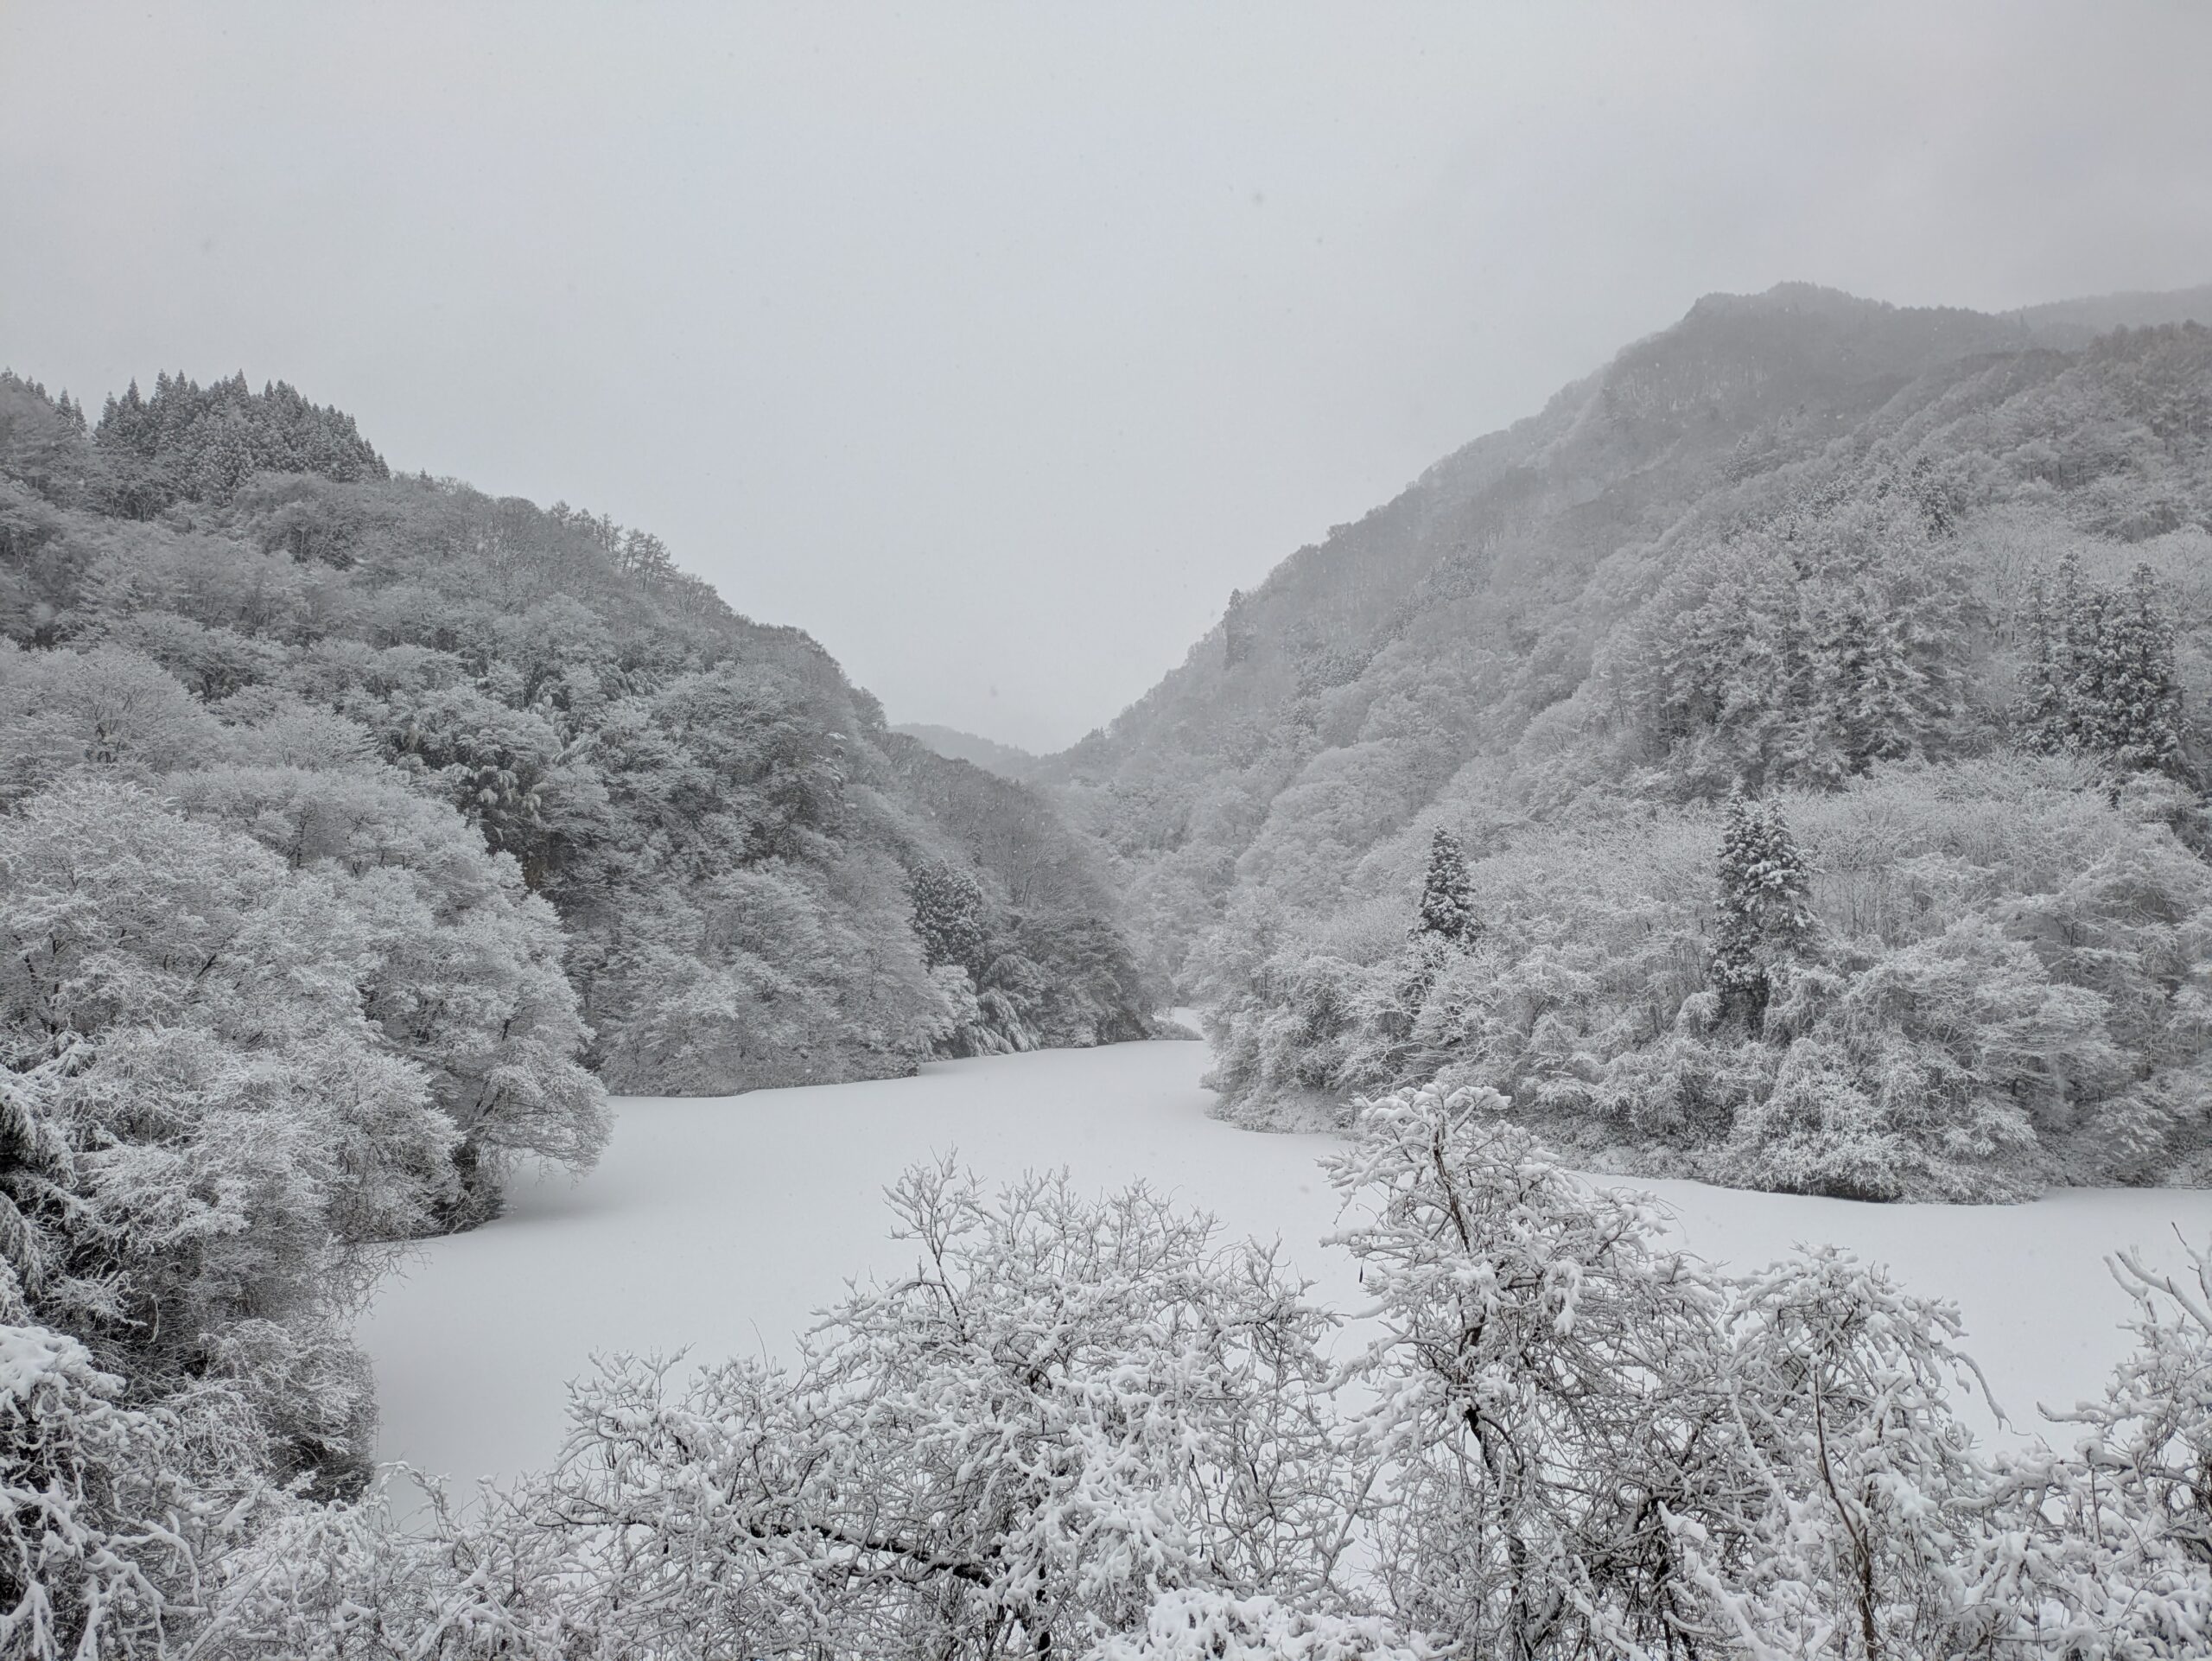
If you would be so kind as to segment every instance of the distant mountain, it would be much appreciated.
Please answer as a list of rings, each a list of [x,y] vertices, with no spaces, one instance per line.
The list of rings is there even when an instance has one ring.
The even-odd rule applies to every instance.
[[[2212,661],[2212,330],[2179,323],[2056,346],[2101,322],[2193,313],[2190,296],[2121,296],[2001,316],[1886,305],[1798,283],[1753,296],[1710,296],[1521,423],[1446,457],[1394,500],[1284,560],[1136,704],[1037,772],[1117,858],[1128,915],[1152,964],[1207,1012],[1228,1111],[1277,1124],[1338,1111],[1354,1096],[1431,1078],[1497,1089],[1586,1158],[1821,1192],[1962,1197],[2212,1164],[2204,1046],[2166,1022],[2181,983],[2157,976],[2117,994],[2031,921],[2095,888],[2099,859],[2146,861],[2159,907],[2212,924],[2193,803]],[[1811,839],[1821,981],[1787,1043],[1713,1023],[1719,802],[1735,787],[1774,799]],[[2018,969],[2039,1008],[2106,1010],[2069,1044],[2130,1059],[2100,1076],[1997,1082],[1984,1049],[1940,1063],[1885,1009],[1937,957],[1971,937]],[[1409,937],[1433,830],[1464,841],[1479,962]],[[2082,1137],[2150,1100],[2129,1073],[2180,1113],[2129,1156]],[[1758,1129],[1783,1084],[1819,1057],[1821,1130]],[[2081,795],[2068,767],[2164,780]],[[2057,839],[2034,850],[1968,837],[1967,822]],[[2212,978],[2212,948],[2190,947],[2168,969]]]
[[[1662,534],[1719,486],[1818,455],[1933,367],[2034,348],[2027,325],[1962,310],[1900,309],[1796,283],[1754,296],[1707,296],[1675,327],[1629,347],[1601,371],[1560,391],[1539,414],[1478,440],[1434,465],[1398,497],[1286,558],[1253,592],[1232,595],[1224,619],[1167,677],[1105,728],[1039,765],[1128,861],[1141,924],[1161,967],[1176,975],[1238,878],[1237,861],[1281,821],[1271,807],[1325,757],[1389,748],[1384,720],[1426,728],[1423,759],[1376,801],[1350,852],[1402,824],[1471,754],[1508,741],[1534,711],[1568,694],[1589,670],[1590,640],[1575,626],[1589,575],[1619,547]],[[1402,702],[1433,667],[1451,683],[1422,688],[1418,711]]]
[[[2190,321],[2212,327],[2212,283],[2184,290],[2158,292],[2128,292],[2060,302],[2025,309],[2009,315],[2027,326],[2041,343],[2069,349],[2078,348],[2097,335],[2121,328],[2136,328]]]
[[[956,729],[928,723],[905,723],[894,725],[890,730],[914,739],[940,756],[969,762],[1004,777],[1020,781],[1033,777],[1040,766],[1040,758],[1028,751]]]

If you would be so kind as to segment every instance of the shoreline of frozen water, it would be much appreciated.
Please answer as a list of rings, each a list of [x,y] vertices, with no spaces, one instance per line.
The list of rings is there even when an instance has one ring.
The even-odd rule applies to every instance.
[[[594,1353],[686,1351],[695,1363],[740,1353],[779,1355],[850,1278],[907,1267],[912,1250],[891,1239],[880,1189],[911,1163],[950,1153],[990,1181],[1065,1166],[1084,1188],[1109,1189],[1139,1180],[1219,1217],[1227,1233],[1276,1239],[1324,1303],[1346,1310],[1360,1298],[1350,1264],[1319,1243],[1336,1225],[1335,1199],[1315,1161],[1336,1140],[1323,1135],[1253,1134],[1210,1117],[1204,1045],[1160,1041],[931,1064],[918,1077],[705,1098],[626,1098],[601,1167],[578,1183],[557,1174],[518,1181],[509,1213],[482,1229],[426,1243],[363,1321],[362,1340],[376,1364],[383,1425],[378,1456],[467,1485],[548,1465],[560,1448],[568,1380],[589,1371]],[[1973,1353],[2018,1429],[2036,1430],[2037,1401],[2061,1408],[2097,1390],[2124,1349],[2127,1301],[2105,1271],[2104,1257],[2133,1244],[2163,1263],[2182,1259],[2174,1230],[2212,1238],[2212,1190],[2067,1190],[2017,1206],[1885,1206],[1717,1188],[1688,1181],[1592,1177],[1595,1183],[1649,1192],[1670,1209],[1688,1247],[1715,1263],[1756,1268],[1801,1244],[1834,1243],[1888,1264],[1908,1289],[1960,1303]]]

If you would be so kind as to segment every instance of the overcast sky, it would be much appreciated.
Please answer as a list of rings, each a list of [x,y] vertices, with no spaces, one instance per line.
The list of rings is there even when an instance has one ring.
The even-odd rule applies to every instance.
[[[1803,277],[1889,300],[2004,308],[2075,294],[2212,281],[2212,5],[1689,6],[887,6],[48,5],[0,0],[0,360],[88,401],[162,368],[286,380],[351,412],[391,461],[548,502],[560,498],[656,531],[745,614],[813,632],[899,721],[938,721],[1032,747],[1058,747],[1105,720],[1179,660],[1236,588],[1686,309],[1699,294]]]

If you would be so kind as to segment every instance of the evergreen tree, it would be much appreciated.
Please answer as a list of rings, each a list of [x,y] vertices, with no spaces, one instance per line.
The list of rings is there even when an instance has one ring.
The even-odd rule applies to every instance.
[[[1480,933],[1483,926],[1475,914],[1469,892],[1465,862],[1460,843],[1449,830],[1440,827],[1434,831],[1416,920],[1410,932],[1415,939],[1435,941],[1464,949]]]
[[[2181,764],[2180,690],[2175,659],[2175,630],[2159,607],[2155,579],[2147,565],[2138,565],[2127,589],[2108,610],[2101,649],[2102,702],[2096,735],[2099,747],[2126,768],[2174,770]]]
[[[1715,946],[1709,973],[1727,1015],[1741,1015],[1752,1032],[1760,1029],[1770,987],[1770,971],[1777,959],[1796,955],[1812,930],[1808,872],[1777,804],[1770,803],[1763,809],[1738,792],[1730,797],[1719,861]]]
[[[1866,773],[1876,761],[1909,757],[1920,748],[1916,736],[1925,724],[1923,707],[1929,703],[1929,677],[1914,660],[1909,627],[1904,618],[1882,612],[1861,595],[1845,609],[1832,722],[1838,732],[1845,771],[1854,777]]]
[[[121,400],[111,398],[92,436],[103,448],[156,464],[149,486],[156,509],[180,497],[227,503],[245,480],[258,472],[315,472],[340,483],[390,477],[387,465],[360,436],[351,417],[334,408],[313,405],[286,383],[272,383],[257,396],[239,372],[202,389],[183,374],[159,373],[151,399],[142,400],[134,384]]]
[[[983,894],[971,876],[947,864],[922,867],[912,876],[913,926],[922,944],[925,963],[931,969],[948,964],[965,968],[978,983],[987,964],[987,938],[982,920]]]
[[[2184,770],[2174,625],[2161,606],[2155,578],[2147,565],[2139,565],[2126,589],[2119,592],[2082,587],[2076,557],[2069,552],[2060,563],[2058,617],[2052,619],[2039,582],[2031,594],[2030,625],[2032,656],[2019,713],[2024,742],[2039,751],[2079,750],[2109,760],[2123,770]]]

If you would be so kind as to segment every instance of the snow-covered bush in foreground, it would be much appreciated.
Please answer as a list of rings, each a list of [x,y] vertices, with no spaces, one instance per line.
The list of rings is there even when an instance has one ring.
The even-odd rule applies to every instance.
[[[166,1625],[167,1589],[182,1583],[191,1562],[192,1494],[175,1473],[181,1461],[174,1422],[120,1404],[123,1380],[97,1370],[82,1346],[63,1334],[21,1321],[9,1270],[0,1267],[0,1654],[35,1660],[158,1653]]]
[[[1261,1249],[1219,1244],[1211,1226],[1138,1189],[1093,1202],[1038,1178],[992,1199],[944,1165],[911,1172],[890,1197],[918,1261],[911,1276],[855,1288],[804,1341],[791,1369],[731,1362],[680,1386],[668,1365],[616,1359],[575,1391],[570,1444],[555,1471],[418,1530],[395,1529],[379,1496],[338,1505],[265,1492],[192,1539],[162,1518],[214,1514],[159,1437],[141,1445],[89,1372],[54,1396],[63,1425],[10,1443],[4,1473],[22,1553],[60,1550],[72,1610],[123,1562],[113,1655],[162,1626],[175,1651],[265,1661],[364,1657],[956,1661],[1060,1656],[1101,1661],[1414,1661],[1414,1658],[2181,1658],[2212,1651],[2212,1253],[2188,1284],[2120,1257],[2141,1342],[2103,1399],[2054,1418],[2082,1430],[2075,1445],[1991,1456],[1953,1405],[1980,1378],[1959,1349],[1956,1312],[1901,1292],[1879,1271],[1824,1251],[1732,1279],[1666,1247],[1649,1204],[1591,1188],[1541,1159],[1491,1096],[1428,1088],[1367,1104],[1351,1147],[1328,1161],[1367,1293],[1358,1342],[1334,1365],[1322,1356],[1332,1323]],[[21,1520],[59,1491],[88,1544],[71,1556]],[[50,1447],[93,1475],[57,1490],[36,1461]]]
[[[1354,1365],[1376,1399],[1359,1418],[1391,1610],[1405,1628],[1466,1644],[1471,1653],[1525,1656],[1715,1654],[1747,1657],[2187,1656],[2212,1645],[2212,1259],[2196,1253],[2198,1293],[2122,1257],[2116,1269],[2140,1300],[2139,1346],[2103,1401],[2069,1415],[2093,1429],[2077,1448],[1993,1461],[1955,1414],[1953,1391],[1980,1388],[1951,1308],[1904,1295],[1879,1271],[1826,1250],[1730,1281],[1661,1248],[1647,1207],[1582,1187],[1535,1155],[1495,1096],[1430,1088],[1367,1104],[1354,1148],[1329,1162],[1360,1220],[1341,1238],[1360,1259],[1382,1332]]]
[[[2024,1520],[2016,1552],[2022,1573],[2044,1594],[2052,1653],[2165,1657],[2212,1651],[2212,1251],[2191,1247],[2191,1273],[2186,1278],[2155,1272],[2131,1251],[2111,1259],[2112,1272],[2135,1301],[2136,1351],[2118,1367],[2104,1398],[2063,1411],[2043,1410],[2058,1427],[2080,1427],[2074,1446],[2063,1454],[2040,1449],[2005,1461],[2001,1497],[2011,1515]]]
[[[1444,1097],[1433,1089],[1367,1105],[1354,1145],[1325,1162],[1355,1220],[1339,1239],[1360,1262],[1380,1331],[1351,1370],[1376,1402],[1357,1422],[1363,1454],[1383,1473],[1382,1576],[1394,1607],[1413,1628],[1451,1634],[1478,1654],[1616,1653],[1663,1641],[1695,1596],[1676,1560],[1667,1514],[1700,1514],[1741,1480],[1729,1436],[1719,1286],[1690,1258],[1660,1249],[1656,1213],[1632,1200],[1590,1192],[1531,1155],[1525,1136],[1494,1117],[1502,1101]]]
[[[1089,1652],[1084,1661],[1431,1661],[1446,1653],[1421,1639],[1402,1637],[1381,1617],[1302,1613],[1270,1596],[1237,1599],[1217,1592],[1179,1590],[1163,1594],[1153,1604],[1141,1632],[1109,1638]]]
[[[556,1553],[529,1581],[524,1601],[531,1629],[565,1645],[590,1633],[593,1654],[690,1654],[701,1622],[747,1654],[940,1655],[1074,1652],[1111,1634],[1142,1631],[1154,1598],[1175,1588],[1331,1601],[1353,1522],[1326,1412],[1318,1340],[1328,1324],[1263,1251],[1217,1246],[1210,1221],[1179,1213],[1141,1188],[1089,1203],[1058,1180],[1031,1179],[993,1201],[944,1168],[911,1172],[891,1200],[921,1257],[911,1278],[857,1289],[808,1340],[795,1371],[733,1362],[673,1394],[663,1367],[617,1364],[577,1392],[570,1456],[550,1479],[517,1498],[505,1534],[519,1554]]]

